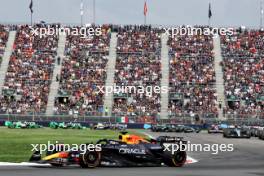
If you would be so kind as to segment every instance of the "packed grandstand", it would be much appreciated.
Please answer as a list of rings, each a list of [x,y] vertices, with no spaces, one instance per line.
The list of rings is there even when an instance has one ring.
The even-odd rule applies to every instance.
[[[63,58],[58,57],[57,53],[60,36],[56,35],[41,37],[32,34],[28,25],[0,25],[0,64],[3,60],[10,30],[16,32],[13,48],[5,75],[0,75],[4,81],[0,98],[0,114],[45,115],[47,108],[53,73],[56,65],[61,65],[60,74],[56,75],[56,80],[59,84],[56,97],[53,103],[53,115],[99,116],[121,116],[136,117],[137,122],[154,122],[158,119],[163,118],[187,117],[210,118],[253,118],[264,119],[264,31],[249,29],[239,29],[231,36],[221,36],[221,54],[223,58],[220,65],[223,72],[224,90],[224,99],[220,101],[217,92],[219,83],[216,78],[216,71],[214,47],[214,36],[198,35],[179,35],[167,40],[169,67],[168,117],[162,117],[161,110],[162,103],[160,94],[155,93],[150,97],[138,93],[114,94],[112,107],[104,107],[105,95],[98,91],[98,86],[106,85],[108,63],[109,59],[116,59],[113,84],[120,86],[160,86],[162,77],[162,43],[161,38],[164,33],[163,29],[149,26],[130,26],[102,25],[102,35],[98,36],[94,35],[85,38],[77,35],[66,35],[65,49]],[[114,32],[117,38],[116,50],[116,58],[109,58],[111,37]],[[36,24],[42,27],[46,28],[47,24]]]

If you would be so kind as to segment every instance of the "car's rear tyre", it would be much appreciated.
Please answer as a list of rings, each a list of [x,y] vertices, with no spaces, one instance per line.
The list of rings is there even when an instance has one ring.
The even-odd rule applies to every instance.
[[[166,158],[164,161],[165,164],[170,167],[181,167],[185,164],[187,157],[187,155],[185,151],[179,151],[174,154],[172,155],[171,156],[170,158]]]
[[[100,165],[101,159],[101,152],[93,151],[88,151],[86,152],[80,156],[80,166],[83,168],[94,168]]]

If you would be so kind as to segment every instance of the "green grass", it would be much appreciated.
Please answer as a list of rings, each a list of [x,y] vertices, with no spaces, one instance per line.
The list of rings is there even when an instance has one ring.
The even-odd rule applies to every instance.
[[[47,144],[49,140],[50,142],[55,143],[57,140],[66,144],[81,144],[89,142],[94,142],[98,140],[103,138],[112,139],[118,139],[118,131],[113,131],[109,130],[105,131],[98,131],[87,129],[82,130],[62,129],[52,129],[48,128],[38,129],[9,129],[2,127],[4,128],[0,128],[0,162],[24,162],[28,161],[30,156],[31,156],[32,152],[31,153],[32,148],[31,144]]]

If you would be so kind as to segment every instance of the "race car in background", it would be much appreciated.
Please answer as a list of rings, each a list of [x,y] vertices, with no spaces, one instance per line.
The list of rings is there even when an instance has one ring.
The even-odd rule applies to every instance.
[[[92,168],[100,166],[121,167],[138,167],[147,166],[156,167],[165,165],[171,167],[181,167],[185,164],[187,157],[186,151],[176,151],[173,153],[170,151],[164,150],[164,144],[172,144],[187,143],[182,138],[165,136],[161,136],[156,139],[145,139],[139,136],[133,135],[123,134],[118,137],[122,140],[116,140],[102,139],[97,141],[96,145],[100,144],[102,150],[98,151],[85,150],[87,151],[83,153],[79,151],[48,151],[44,157],[37,151],[34,152],[30,159],[30,162],[39,163],[48,163],[54,166],[62,166],[66,165],[77,164],[84,168]],[[128,138],[133,138],[133,143],[129,140],[127,141]]]
[[[251,126],[247,127],[250,129],[251,136],[254,137],[259,137],[259,132],[261,132],[262,131],[264,127],[258,126]]]
[[[260,127],[255,126],[252,126],[248,127],[250,130],[251,137],[258,137],[258,128]]]
[[[127,124],[115,123],[117,124],[111,124],[111,129],[116,130],[125,131],[127,128]]]
[[[242,127],[234,126],[229,126],[229,127],[223,130],[223,137],[228,138],[251,138],[251,136],[250,129]]]
[[[105,130],[110,129],[110,125],[105,123],[99,123],[95,124],[90,124],[90,129],[93,130]]]
[[[152,125],[151,130],[154,132],[183,132],[184,130],[184,125],[172,124],[159,124],[155,125]]]
[[[167,126],[164,124],[160,125],[162,124],[155,124],[157,125],[152,125],[151,127],[151,131],[154,132],[165,132],[163,131],[167,130]]]
[[[208,132],[209,134],[212,133],[223,133],[223,127],[222,129],[221,125],[212,125],[208,128]]]
[[[109,129],[114,130],[118,130],[123,131],[127,129],[127,124],[115,123],[99,123],[95,124],[90,124],[90,129],[95,130],[105,130]]]
[[[82,126],[80,123],[72,122],[67,123],[63,122],[57,123],[59,122],[50,122],[49,125],[50,128],[55,129],[59,129],[57,128],[64,129],[84,129],[87,127]]]
[[[196,129],[188,126],[177,124],[165,124],[161,125],[157,124],[158,125],[152,125],[151,130],[153,132],[174,132],[183,133],[181,132],[188,133],[195,133],[193,132],[199,133],[200,131],[200,129]]]
[[[258,138],[264,140],[264,127],[262,127],[258,129]]]
[[[17,129],[33,129],[42,128],[42,126],[37,124],[36,122],[31,122],[23,121],[25,122],[20,121],[14,122],[9,121],[5,121],[5,126],[12,129],[16,128]]]
[[[183,128],[183,132],[186,133],[198,133],[202,130],[200,128],[196,129],[192,127],[188,126],[184,126]]]

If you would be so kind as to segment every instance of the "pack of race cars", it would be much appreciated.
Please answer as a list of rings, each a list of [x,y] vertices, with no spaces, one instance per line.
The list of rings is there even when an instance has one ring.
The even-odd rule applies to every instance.
[[[264,140],[264,127],[258,126],[240,126],[236,125],[218,124],[211,124],[207,130],[209,134],[219,133],[223,134],[223,138],[246,138],[257,137],[260,139]],[[188,133],[198,133],[203,129],[199,128],[195,128],[190,126],[178,124],[155,124],[150,127],[152,132],[165,132]],[[35,129],[44,127],[35,122],[19,121],[6,121],[4,125],[9,128],[26,129]],[[118,123],[114,124],[108,123],[96,123],[89,125],[91,130],[107,130],[109,129],[114,130],[118,130],[123,131],[127,129],[127,124],[122,124]],[[69,123],[61,122],[50,122],[48,127],[55,129],[86,129],[86,127],[81,125],[81,123],[73,122],[67,122]]]
[[[16,122],[9,121],[5,121],[4,125],[8,128],[13,129],[36,129],[44,127],[40,125],[35,122],[31,122],[25,121],[24,122],[20,121],[14,121]]]
[[[256,137],[258,137],[260,139],[264,140],[264,128],[263,126],[261,130],[260,131],[259,129]]]
[[[127,124],[115,123],[93,123],[89,125],[91,130],[109,130],[107,129],[116,130],[121,130],[119,131],[126,130],[127,128]]]
[[[224,129],[223,130],[223,137],[228,138],[248,138],[248,139],[252,137],[258,137],[260,139],[264,140],[264,127],[256,126],[243,126],[231,125]]]
[[[66,122],[57,122],[53,121],[49,123],[49,127],[53,129],[85,129],[87,128],[80,123],[72,122],[64,123]]]
[[[37,122],[31,121],[5,121],[4,124],[7,128],[14,129],[32,129],[43,128],[43,126],[38,124]],[[122,131],[127,129],[127,124],[117,123],[92,123],[87,126],[89,126],[91,130],[118,130]],[[61,122],[51,121],[47,126],[53,129],[86,129],[87,127],[82,124],[78,122]]]
[[[219,124],[213,124],[209,126],[207,130],[208,134],[214,134],[219,133],[223,134],[224,139],[225,138],[246,138],[257,137],[264,140],[264,127],[258,126],[239,126],[235,125]],[[154,124],[156,125],[152,125],[151,130],[153,132],[167,132],[186,133],[198,133],[202,130],[201,129],[195,128],[188,126],[177,124]]]
[[[198,133],[202,130],[200,129],[196,129],[189,126],[182,125],[176,124],[161,124],[163,125],[158,124],[156,125],[152,125],[151,130],[151,131],[156,132],[176,132],[193,133]]]

